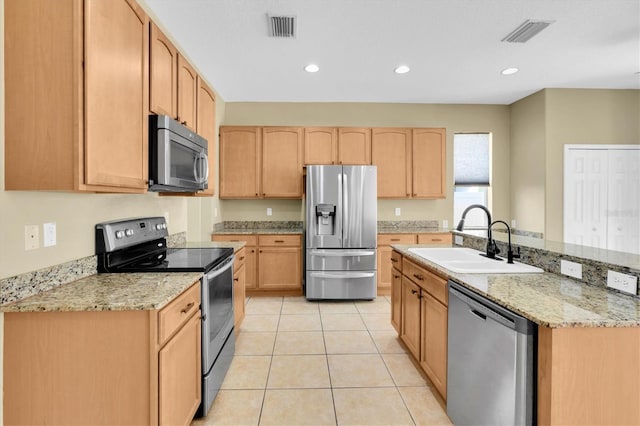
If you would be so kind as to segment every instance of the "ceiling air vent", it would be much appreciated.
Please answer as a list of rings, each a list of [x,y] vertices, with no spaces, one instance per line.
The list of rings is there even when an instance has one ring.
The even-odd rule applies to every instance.
[[[269,27],[269,36],[274,37],[295,38],[297,33],[296,28],[296,16],[280,16],[268,15]]]
[[[555,21],[537,21],[527,20],[523,23],[504,38],[500,41],[506,42],[515,43],[525,43],[544,29]]]

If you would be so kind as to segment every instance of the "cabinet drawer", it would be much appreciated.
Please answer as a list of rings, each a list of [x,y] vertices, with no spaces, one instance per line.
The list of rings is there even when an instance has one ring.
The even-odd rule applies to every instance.
[[[291,246],[300,247],[301,243],[300,236],[298,235],[262,235],[258,236],[259,246]]]
[[[194,312],[198,311],[200,304],[200,282],[198,281],[174,300],[168,305],[158,312],[158,343],[161,344],[187,321]]]
[[[391,261],[393,268],[398,269],[396,270],[402,271],[402,255],[396,251],[392,251],[391,256]]]
[[[421,287],[446,306],[447,306],[447,290],[446,286],[447,284],[446,280],[423,268],[412,262],[404,258],[402,264],[403,268],[402,270],[403,274]]]
[[[418,234],[418,244],[452,244],[452,234],[447,232],[448,233],[438,233]]]
[[[243,247],[235,253],[234,270],[234,274],[245,265],[246,255],[246,249]]]
[[[378,246],[381,246],[393,244],[416,244],[416,234],[378,234],[377,239]]]
[[[425,271],[426,277],[424,288],[436,299],[441,302],[444,306],[448,306],[447,285],[447,281],[444,279],[434,274],[429,271]]]
[[[223,241],[238,242],[242,241],[246,242],[246,246],[255,246],[257,243],[257,238],[255,235],[243,234],[225,234],[223,235],[212,235],[212,241]]]

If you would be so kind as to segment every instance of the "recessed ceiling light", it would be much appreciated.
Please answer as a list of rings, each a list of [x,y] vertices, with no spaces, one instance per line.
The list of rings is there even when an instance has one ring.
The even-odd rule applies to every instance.
[[[511,75],[516,73],[520,70],[518,68],[512,67],[511,68],[507,68],[501,71],[501,74],[504,75]]]
[[[318,65],[314,64],[310,64],[306,66],[305,67],[304,69],[306,72],[313,73],[320,71]]]
[[[394,69],[395,73],[400,74],[404,74],[409,72],[410,70],[410,68],[409,67],[405,65],[401,65]]]

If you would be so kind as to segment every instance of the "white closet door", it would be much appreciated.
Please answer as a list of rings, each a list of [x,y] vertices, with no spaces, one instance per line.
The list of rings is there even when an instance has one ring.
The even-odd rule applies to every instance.
[[[564,229],[564,240],[568,243],[603,248],[607,248],[607,187],[608,183],[607,174],[608,165],[607,156],[607,151],[603,150],[569,149],[565,160]]]
[[[608,222],[607,249],[640,254],[640,150],[609,150],[608,155],[608,166],[609,170],[608,185]]]

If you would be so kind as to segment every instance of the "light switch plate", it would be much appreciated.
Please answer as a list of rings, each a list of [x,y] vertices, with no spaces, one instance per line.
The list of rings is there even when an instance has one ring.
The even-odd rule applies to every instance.
[[[43,246],[45,247],[56,246],[56,225],[55,221],[50,223],[44,223],[43,228]]]
[[[267,208],[266,211],[266,215],[268,216],[272,216],[272,208]]]
[[[442,228],[444,229],[448,229],[449,227],[448,220],[444,219],[442,222]]]
[[[637,284],[638,278],[635,276],[625,274],[609,270],[608,269],[607,280],[607,286],[621,291],[635,295],[637,292]]]
[[[395,209],[395,216],[401,216],[401,208],[397,207]]]
[[[39,248],[39,225],[25,225],[25,250],[33,250]]]
[[[578,279],[582,279],[582,265],[579,263],[563,260],[561,260],[561,273]]]

